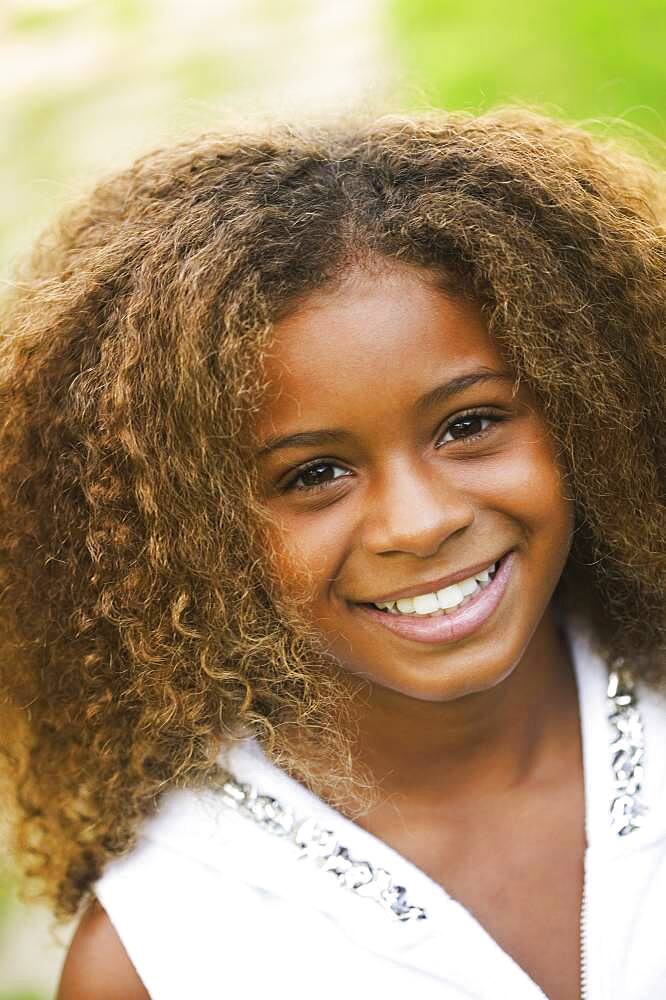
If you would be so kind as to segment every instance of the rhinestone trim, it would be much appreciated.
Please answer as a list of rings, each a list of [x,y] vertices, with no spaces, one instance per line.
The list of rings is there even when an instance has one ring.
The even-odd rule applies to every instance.
[[[645,742],[643,722],[636,704],[635,681],[631,672],[620,658],[609,675],[607,694],[609,711],[608,718],[614,735],[610,743],[611,764],[614,788],[610,806],[611,827],[618,836],[626,836],[642,826],[648,808],[639,800],[644,774]]]
[[[286,839],[298,848],[298,858],[312,862],[335,877],[339,885],[379,904],[395,919],[404,922],[428,919],[425,909],[408,903],[405,887],[395,884],[389,872],[366,861],[352,858],[347,847],[340,844],[334,832],[318,823],[314,817],[297,819],[293,812],[273,797],[260,793],[252,784],[239,782],[231,775],[223,785],[222,791],[225,804],[254,821],[267,832]],[[634,676],[621,659],[610,673],[607,688],[608,718],[614,734],[609,744],[614,787],[610,807],[611,828],[619,836],[626,836],[642,826],[647,807],[639,800],[644,772],[645,741],[643,723],[636,704]]]
[[[426,920],[426,912],[422,907],[411,905],[406,898],[406,888],[395,884],[389,872],[366,861],[352,858],[347,848],[339,843],[334,832],[318,823],[313,817],[297,820],[292,811],[270,796],[261,794],[251,784],[241,783],[232,777],[225,782],[222,791],[226,804],[253,820],[270,833],[287,839],[299,849],[298,858],[312,862],[336,878],[339,885],[379,904],[400,922]]]

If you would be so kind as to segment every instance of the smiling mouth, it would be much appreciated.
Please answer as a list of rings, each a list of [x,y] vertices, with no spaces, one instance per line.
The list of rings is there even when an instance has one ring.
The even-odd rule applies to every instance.
[[[402,639],[431,644],[455,642],[471,635],[493,616],[502,601],[512,575],[515,562],[515,550],[511,550],[495,563],[495,571],[485,584],[455,606],[447,609],[441,608],[431,613],[404,612],[381,609],[374,604],[358,603],[356,607],[368,624],[375,623]]]
[[[419,595],[416,597],[375,603],[359,602],[358,606],[374,610],[384,614],[408,618],[428,618],[452,614],[474,601],[483,590],[490,586],[501,564],[506,555],[470,577],[431,593]]]

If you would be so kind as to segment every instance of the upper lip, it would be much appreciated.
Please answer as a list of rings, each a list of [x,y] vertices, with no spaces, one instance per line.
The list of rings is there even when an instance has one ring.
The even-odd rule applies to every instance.
[[[487,559],[472,566],[440,578],[424,582],[399,591],[393,591],[388,595],[371,598],[365,601],[360,601],[355,603],[388,603],[402,599],[435,592],[479,573],[494,563],[497,564],[503,556],[493,559]]]

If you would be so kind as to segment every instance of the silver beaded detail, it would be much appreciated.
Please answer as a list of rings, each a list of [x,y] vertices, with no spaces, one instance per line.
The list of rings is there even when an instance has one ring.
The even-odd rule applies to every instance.
[[[334,832],[324,827],[312,817],[297,820],[293,812],[274,798],[259,793],[255,787],[246,783],[241,783],[230,777],[222,787],[225,803],[253,820],[270,833],[287,839],[298,847],[298,857],[313,863],[336,878],[339,885],[379,904],[397,920],[403,922],[427,919],[425,909],[408,903],[405,888],[395,884],[389,872],[366,861],[351,858],[347,848],[340,844]]]
[[[623,660],[619,659],[610,673],[607,691],[609,706],[609,719],[613,732],[610,747],[614,789],[610,807],[611,827],[618,836],[626,836],[642,826],[647,807],[639,800],[644,772],[645,742],[643,723],[636,705],[635,681],[631,672],[624,664]]]
[[[379,904],[400,922],[427,919],[426,910],[407,902],[405,887],[395,884],[389,872],[366,861],[352,858],[347,848],[339,843],[334,832],[318,823],[314,817],[297,820],[293,812],[273,797],[259,793],[253,785],[239,782],[231,775],[223,786],[223,796],[226,804],[254,821],[269,833],[286,838],[298,848],[298,858],[308,860],[335,877],[339,885]],[[626,836],[641,827],[647,808],[638,798],[642,787],[645,744],[643,723],[636,704],[634,677],[621,659],[609,675],[607,694],[609,710],[608,719],[613,731],[610,747],[614,787],[610,807],[611,828],[619,836]]]

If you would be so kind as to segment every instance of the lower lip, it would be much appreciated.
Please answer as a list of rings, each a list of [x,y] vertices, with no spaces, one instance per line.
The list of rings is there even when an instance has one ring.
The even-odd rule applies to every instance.
[[[488,620],[498,607],[506,590],[513,565],[515,552],[511,551],[500,560],[496,572],[489,585],[476,594],[471,601],[453,612],[434,616],[397,615],[381,611],[367,605],[356,605],[360,610],[386,629],[402,637],[424,643],[448,643],[458,641],[473,633]]]

